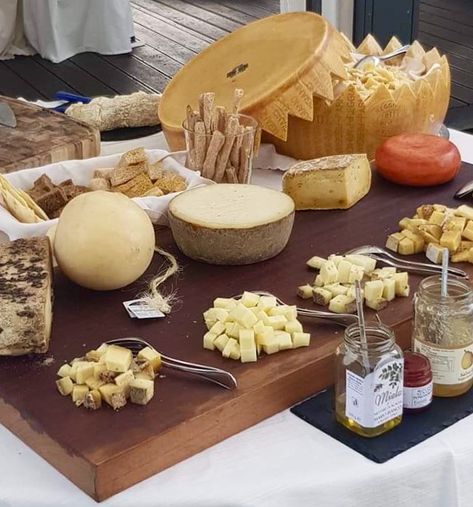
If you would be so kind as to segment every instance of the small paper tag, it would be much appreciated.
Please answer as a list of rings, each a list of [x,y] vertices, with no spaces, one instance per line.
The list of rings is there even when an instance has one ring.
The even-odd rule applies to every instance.
[[[140,299],[130,300],[122,303],[131,318],[144,319],[156,318],[160,318],[165,317],[165,314],[158,310],[149,306],[145,301]]]

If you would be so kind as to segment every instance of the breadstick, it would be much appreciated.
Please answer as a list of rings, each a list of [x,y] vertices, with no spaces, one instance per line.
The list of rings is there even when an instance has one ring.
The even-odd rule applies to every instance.
[[[232,166],[228,166],[225,173],[227,182],[230,183],[239,183],[237,174],[236,169]]]
[[[251,162],[251,156],[253,147],[254,139],[254,133],[252,127],[245,127],[245,133],[243,136],[242,145],[240,149],[240,155],[239,174],[238,176],[240,183],[247,183],[249,177],[249,173]]]
[[[223,146],[217,159],[215,174],[215,181],[220,182],[222,181],[229,158],[235,139],[239,126],[238,115],[229,115],[226,122],[225,141]]]
[[[239,166],[239,155],[244,133],[244,126],[240,125],[239,125],[236,136],[237,136],[233,145],[232,150],[230,156],[231,165],[236,168],[240,167]]]
[[[217,130],[212,135],[207,152],[203,166],[202,176],[206,178],[213,179],[215,172],[215,168],[216,160],[220,150],[225,142],[225,135]]]
[[[196,170],[196,155],[195,148],[193,148],[187,151],[186,163],[186,167],[193,170]]]
[[[213,107],[215,96],[215,92],[202,93],[199,99],[199,103],[200,115],[204,123],[206,133],[209,134],[211,133],[211,125],[213,113]]]
[[[198,114],[197,112],[193,111],[190,105],[188,105],[186,109],[186,126],[189,131],[194,131],[195,129],[195,124],[197,120]]]
[[[198,170],[202,170],[202,169],[206,154],[206,142],[205,127],[203,121],[198,121],[195,125],[194,143],[195,147],[195,169]]]
[[[236,88],[234,91],[234,96],[233,113],[236,114],[239,112],[241,101],[243,97],[244,93],[243,89]]]
[[[213,134],[213,131],[218,130],[223,133],[225,132],[226,114],[225,108],[222,106],[216,106],[213,113],[211,129]]]

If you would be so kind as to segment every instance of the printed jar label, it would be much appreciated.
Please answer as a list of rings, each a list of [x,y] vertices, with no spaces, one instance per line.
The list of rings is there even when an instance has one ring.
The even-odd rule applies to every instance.
[[[446,349],[431,345],[416,339],[414,342],[414,347],[415,351],[423,354],[429,358],[431,365],[434,383],[439,384],[452,385],[464,383],[473,378],[473,343],[466,347],[451,349]]]
[[[425,386],[417,387],[404,387],[403,400],[403,404],[404,408],[411,409],[415,409],[424,407],[430,404],[432,400],[433,386],[433,382],[431,382]]]
[[[348,418],[352,419],[364,428],[374,428],[402,415],[403,403],[403,360],[398,359],[386,363],[364,378],[346,369],[346,398],[345,413]]]

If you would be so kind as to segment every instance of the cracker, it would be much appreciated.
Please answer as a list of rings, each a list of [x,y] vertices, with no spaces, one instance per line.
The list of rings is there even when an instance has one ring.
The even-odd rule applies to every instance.
[[[111,175],[114,170],[114,168],[99,168],[101,169],[97,169],[94,171],[93,178],[99,178],[110,179]]]
[[[120,159],[119,164],[118,162],[118,167],[125,167],[129,165],[132,165],[145,162],[147,161],[147,157],[143,147],[139,147],[129,151],[125,152]]]
[[[164,170],[164,165],[162,161],[159,161],[148,165],[148,174],[151,180],[154,181],[160,178],[161,177]]]
[[[137,176],[143,173],[147,170],[147,163],[141,162],[133,165],[123,166],[119,166],[113,170],[111,174],[110,179],[112,187],[122,185],[133,179]]]
[[[164,195],[163,191],[158,187],[154,186],[144,194],[143,193],[143,197],[151,197],[149,196],[159,197]]]
[[[93,177],[89,182],[89,187],[92,191],[103,190],[107,191],[110,190],[110,183],[107,179],[100,177]]]
[[[160,177],[154,182],[154,186],[160,188],[164,194],[183,191],[187,189],[187,183],[185,179],[181,176],[177,174],[170,171],[164,171]]]
[[[141,196],[153,187],[153,183],[152,182],[147,174],[141,173],[131,180],[122,185],[117,186],[112,188],[113,191],[122,193],[130,197],[137,197]]]

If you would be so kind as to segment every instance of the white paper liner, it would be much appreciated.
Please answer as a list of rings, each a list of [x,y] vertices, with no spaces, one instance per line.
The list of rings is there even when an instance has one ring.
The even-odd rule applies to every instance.
[[[33,182],[43,174],[47,174],[54,183],[58,184],[67,179],[72,179],[75,184],[82,185],[87,185],[96,169],[115,167],[118,163],[121,153],[104,157],[99,157],[83,160],[75,160],[56,163],[36,168],[28,169],[6,174],[3,176],[14,186],[27,191],[33,186]],[[2,206],[0,206],[0,229],[10,240],[45,235],[49,229],[57,223],[58,219],[54,219],[32,224],[21,223]],[[167,225],[167,211],[169,202],[178,193],[172,193],[159,197],[141,197],[132,199],[147,212],[154,224]],[[188,170],[183,166],[183,154],[176,154],[163,160],[163,164],[165,169],[174,171],[186,179],[189,188],[213,183],[212,181],[202,178],[199,172]],[[161,159],[169,153],[164,150],[145,150],[151,163]]]

